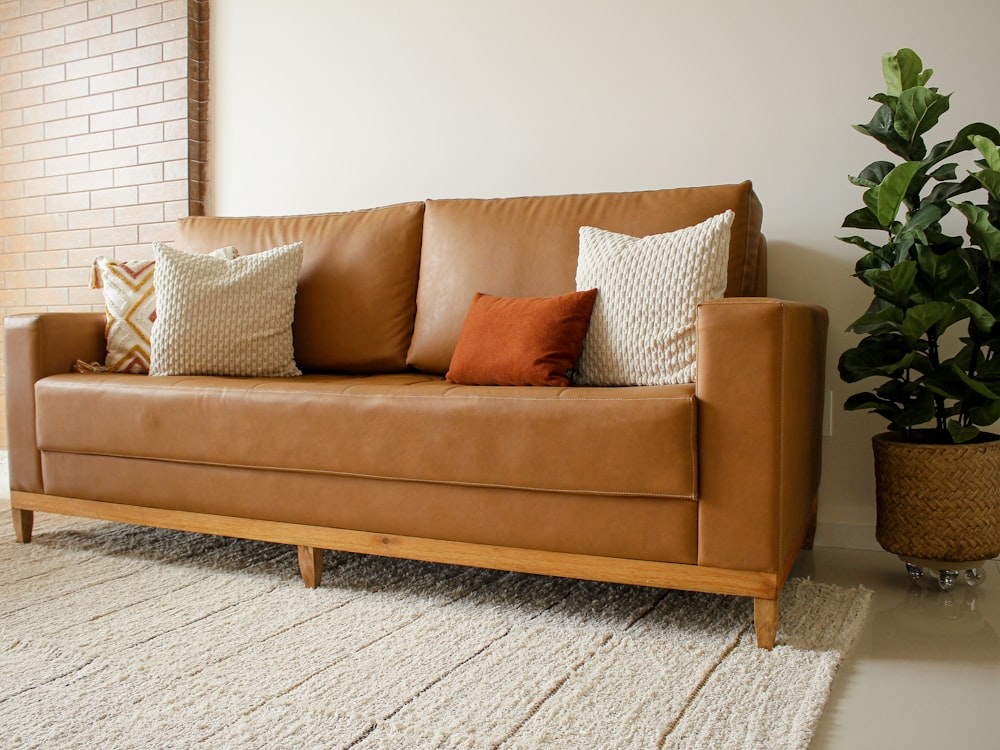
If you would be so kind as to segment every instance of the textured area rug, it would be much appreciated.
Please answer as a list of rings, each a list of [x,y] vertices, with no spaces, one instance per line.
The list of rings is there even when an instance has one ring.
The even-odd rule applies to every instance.
[[[29,545],[15,544],[7,522],[0,534],[0,720],[5,746],[59,748],[588,748],[807,748],[839,662],[858,632],[868,609],[869,591],[791,579],[783,592],[778,644],[772,653],[755,648],[750,599],[577,581],[328,552],[323,586],[307,591],[299,580],[293,547],[43,515],[36,519],[36,539]]]

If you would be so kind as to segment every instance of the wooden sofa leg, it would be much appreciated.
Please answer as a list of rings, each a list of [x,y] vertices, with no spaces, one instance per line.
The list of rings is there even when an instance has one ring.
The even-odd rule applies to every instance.
[[[758,647],[771,650],[775,645],[779,613],[779,599],[754,598],[754,622]]]
[[[319,587],[322,575],[324,549],[300,545],[298,547],[298,560],[300,572],[306,587],[311,588]]]
[[[30,510],[25,510],[17,508],[12,508],[11,513],[16,539],[19,543],[30,543],[32,536],[34,512]]]

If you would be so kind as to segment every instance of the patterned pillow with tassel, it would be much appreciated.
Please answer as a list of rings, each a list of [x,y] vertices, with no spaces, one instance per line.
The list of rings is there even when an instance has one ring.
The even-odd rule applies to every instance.
[[[107,371],[138,374],[148,373],[150,368],[151,332],[156,316],[156,303],[154,281],[154,259],[117,261],[102,255],[94,260],[91,272],[90,287],[102,289],[105,303],[107,347],[105,365]],[[239,256],[235,247],[227,247],[211,252],[211,256],[230,260]]]

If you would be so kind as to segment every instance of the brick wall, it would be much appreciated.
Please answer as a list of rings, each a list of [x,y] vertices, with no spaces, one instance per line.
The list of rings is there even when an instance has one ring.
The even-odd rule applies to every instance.
[[[103,309],[101,293],[88,288],[90,262],[99,254],[122,259],[150,257],[153,240],[171,241],[176,217],[204,213],[207,113],[208,0],[7,0],[0,2],[0,232],[2,236],[0,310],[4,313]],[[4,364],[0,358],[0,393],[2,397]],[[2,433],[0,447],[6,447],[6,430]]]

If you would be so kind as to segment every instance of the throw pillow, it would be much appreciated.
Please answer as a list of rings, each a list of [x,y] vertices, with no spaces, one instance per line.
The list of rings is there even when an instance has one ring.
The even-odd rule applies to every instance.
[[[299,242],[227,261],[218,258],[182,252],[160,243],[154,246],[157,317],[152,332],[150,375],[215,375],[283,377],[301,374],[295,363],[291,328],[298,277],[303,255],[303,244]]]
[[[471,385],[515,385],[570,386],[570,372],[578,360],[597,294],[595,289],[557,296],[540,298],[508,298],[476,293],[465,319],[446,378],[449,382]]]
[[[154,283],[154,263],[152,259],[117,261],[101,255],[93,261],[90,283],[91,288],[101,288],[105,302],[106,322],[106,358],[104,367],[109,371],[140,374],[149,372],[151,331],[156,317],[156,301]],[[211,256],[228,259],[235,258],[239,254],[233,246],[212,251]]]
[[[576,373],[576,383],[586,385],[654,385],[693,382],[695,378],[695,313],[699,302],[723,296],[727,281],[728,251],[734,212],[730,210],[678,231],[638,238],[590,227],[580,228],[580,246],[576,283],[578,289],[598,287],[600,291]]]

